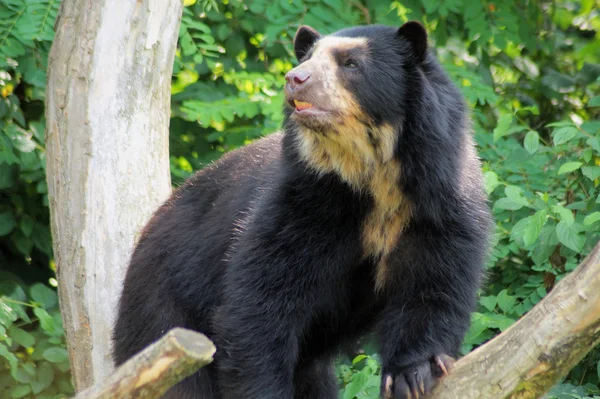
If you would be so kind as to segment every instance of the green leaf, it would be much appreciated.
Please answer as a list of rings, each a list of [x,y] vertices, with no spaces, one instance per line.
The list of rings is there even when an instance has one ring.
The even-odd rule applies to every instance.
[[[536,289],[536,293],[541,297],[539,298],[544,298],[546,296],[547,292],[545,287],[539,287]]]
[[[567,173],[572,172],[579,169],[583,164],[582,162],[568,162],[560,166],[558,173],[559,175]]]
[[[54,348],[49,348],[44,351],[43,354],[44,359],[45,359],[53,363],[60,363],[68,361],[68,353],[66,349],[58,347],[52,347]]]
[[[8,304],[0,298],[0,324],[8,328],[13,322],[17,320],[17,314],[13,308]]]
[[[344,394],[343,399],[354,399],[356,396],[363,388],[366,384],[368,380],[369,375],[368,373],[368,369],[365,368],[358,373],[354,375],[351,382],[346,386]]]
[[[46,226],[41,225],[37,223],[35,223],[31,238],[36,247],[42,251],[49,256],[52,256],[52,244],[51,240],[50,233]]]
[[[527,111],[532,113],[534,115],[539,115],[539,109],[537,105],[532,105],[534,106],[529,106],[520,108],[519,107],[518,112],[523,112]]]
[[[498,177],[498,176],[495,172],[491,171],[488,171],[484,172],[484,179],[485,189],[488,195],[492,193],[496,187],[501,184],[500,183]]]
[[[521,205],[514,210],[519,209],[522,206],[529,206],[529,202],[523,195],[523,189],[517,186],[513,185],[506,186],[504,191],[506,196],[512,203],[516,204]],[[512,209],[508,208],[504,207],[504,209]]]
[[[591,180],[594,180],[600,177],[600,166],[585,166],[581,168],[581,169],[584,176]]]
[[[33,134],[22,129],[18,129],[18,133],[13,137],[14,147],[20,151],[27,153],[32,151],[36,148],[36,144],[33,138]]]
[[[5,296],[11,299],[22,302],[27,302],[27,296],[24,290],[18,283],[14,281],[9,280],[0,282],[0,296]],[[15,321],[19,317],[28,323],[32,321],[30,319],[25,311],[23,305],[16,304],[12,303],[9,307],[11,311],[15,313]],[[3,302],[0,297],[0,312],[2,311],[1,307]],[[2,322],[0,319],[0,323]]]
[[[555,399],[579,399],[588,397],[588,390],[583,386],[576,386],[571,384],[565,383],[561,383],[563,384],[558,384],[553,387],[544,398]]]
[[[16,374],[14,377],[16,381],[21,383],[28,384],[31,382],[31,377],[27,372],[23,366],[21,365],[17,370]]]
[[[486,296],[480,298],[480,302],[484,307],[490,311],[493,311],[495,308],[498,300],[496,296]]]
[[[476,312],[472,314],[471,325],[467,333],[465,338],[465,342],[477,343],[476,338],[480,336],[484,331],[488,329],[486,322],[485,324],[486,318],[485,314],[480,313]]]
[[[596,96],[589,101],[588,106],[592,107],[596,107],[600,106],[600,96]]]
[[[537,131],[529,131],[526,135],[524,141],[524,146],[527,151],[531,154],[533,154],[538,151],[539,147],[539,135]]]
[[[30,385],[32,389],[32,392],[36,395],[43,391],[46,387],[44,384],[37,381],[32,381],[31,380]]]
[[[5,296],[11,299],[19,301],[26,301],[27,297],[26,293],[16,281],[8,280],[6,281],[0,281],[0,295]]]
[[[517,222],[513,227],[511,230],[510,235],[511,241],[517,241],[523,238],[525,231],[528,227],[530,223],[531,217],[525,217]]]
[[[34,376],[36,375],[36,367],[34,363],[30,363],[26,362],[24,363],[22,362],[20,366],[26,371],[28,375],[33,377]]]
[[[42,304],[45,309],[53,308],[58,302],[58,298],[56,292],[45,285],[40,283],[36,283],[30,287],[30,294],[33,300],[38,303]]]
[[[508,198],[501,198],[494,203],[494,207],[495,209],[516,210],[520,209],[524,206],[523,205],[519,203],[517,203]]]
[[[42,308],[36,307],[33,311],[38,318],[41,326],[44,331],[51,335],[55,334],[57,331],[55,323],[53,318],[49,315],[47,311]]]
[[[11,389],[11,398],[18,399],[16,398],[21,398],[27,395],[31,392],[31,388],[30,385],[18,385]]]
[[[507,290],[505,289],[498,294],[497,299],[498,305],[502,311],[506,313],[508,311],[513,307],[516,301],[516,298],[512,296],[508,295]]]
[[[541,80],[544,85],[558,92],[566,90],[567,91],[572,91],[576,83],[575,79],[568,75],[559,72],[555,70],[550,69],[546,73]]]
[[[585,243],[585,236],[581,234],[575,223],[569,223],[562,221],[558,223],[556,228],[556,232],[559,239],[562,244],[576,252],[581,252]]]
[[[493,132],[493,141],[495,142],[500,138],[507,134],[509,128],[512,122],[513,116],[512,114],[505,114],[501,115],[498,121],[498,125],[496,127]]]
[[[533,216],[529,218],[529,223],[525,229],[523,239],[525,247],[528,247],[535,242],[538,238],[542,229],[546,222],[547,218],[547,210],[541,210],[536,212]]]
[[[29,256],[33,247],[33,241],[19,230],[17,230],[11,237],[14,244],[17,249],[25,256]]]
[[[487,314],[484,318],[486,325],[490,328],[497,328],[503,331],[510,327],[515,321],[511,318],[501,314]]]
[[[14,325],[9,328],[8,333],[15,342],[24,347],[32,347],[35,343],[35,337],[28,332],[17,327],[16,328]]]
[[[567,127],[562,127],[555,130],[552,133],[554,145],[557,146],[565,143],[571,140],[577,136],[579,132],[576,127],[569,126]]]
[[[572,127],[574,126],[573,122],[566,120],[564,121],[553,122],[545,125],[547,127]]]
[[[352,365],[355,365],[367,357],[366,355],[357,355],[352,361]]]
[[[591,137],[593,138],[589,138],[586,142],[592,149],[599,153],[600,153],[600,140],[596,137]]]
[[[44,384],[45,387],[49,387],[52,383],[54,379],[54,370],[51,364],[46,362],[43,362],[39,365],[38,370],[39,368],[38,375],[38,381],[43,384]]]
[[[600,212],[594,212],[591,214],[586,216],[583,222],[584,225],[586,226],[591,225],[599,221],[600,221]]]
[[[19,226],[22,232],[28,237],[31,235],[33,228],[34,223],[32,218],[28,215],[23,215],[20,221]]]
[[[12,212],[8,211],[4,211],[6,212],[0,212],[0,236],[4,236],[8,234],[14,229],[16,225],[16,221]]]
[[[11,352],[9,350],[6,345],[2,342],[0,342],[0,356],[6,359],[8,362],[11,368],[11,374],[14,378],[16,375],[18,368],[18,360],[16,356]]]
[[[593,136],[599,133],[600,133],[600,120],[588,120],[590,121],[586,121],[581,124],[581,129],[586,132]]]
[[[565,222],[566,224],[570,224],[574,222],[574,217],[572,211],[560,205],[555,205],[551,208],[554,213],[558,215],[561,222]]]

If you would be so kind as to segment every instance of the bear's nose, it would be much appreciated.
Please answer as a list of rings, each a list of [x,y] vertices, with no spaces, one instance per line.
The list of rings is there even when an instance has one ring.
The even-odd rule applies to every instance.
[[[300,70],[293,70],[284,75],[290,89],[294,89],[303,84],[310,78],[310,74],[306,71]]]

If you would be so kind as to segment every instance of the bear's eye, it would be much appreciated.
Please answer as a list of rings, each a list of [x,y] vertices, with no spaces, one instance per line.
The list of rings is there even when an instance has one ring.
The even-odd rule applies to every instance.
[[[354,60],[350,59],[345,62],[344,67],[350,69],[356,69],[358,67],[356,62]]]

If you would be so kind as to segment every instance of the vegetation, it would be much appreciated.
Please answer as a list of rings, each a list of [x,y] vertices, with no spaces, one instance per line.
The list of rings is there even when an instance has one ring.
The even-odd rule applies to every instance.
[[[423,21],[430,33],[432,46],[473,107],[473,128],[483,162],[487,188],[497,225],[493,254],[487,266],[489,278],[462,349],[464,354],[503,331],[535,305],[567,273],[581,261],[600,237],[600,11],[595,0],[505,0],[501,2],[446,0],[369,1],[311,0],[185,1],[172,85],[171,168],[174,185],[224,153],[278,129],[281,121],[283,74],[295,64],[290,44],[298,24],[308,24],[325,33],[355,24],[380,23],[398,26],[409,18]],[[45,178],[44,124],[45,67],[59,5],[59,0],[0,0],[0,398],[49,398],[71,393],[64,339],[56,299]],[[360,345],[359,356],[340,357],[337,368],[344,399],[378,397],[380,368],[375,346],[368,339]],[[600,350],[590,353],[547,398],[600,397]]]

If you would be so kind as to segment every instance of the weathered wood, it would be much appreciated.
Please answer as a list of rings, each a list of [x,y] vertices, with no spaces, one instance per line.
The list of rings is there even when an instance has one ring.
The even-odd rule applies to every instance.
[[[113,399],[142,398],[149,399],[161,397],[168,389],[195,372],[200,368],[212,362],[215,351],[215,347],[211,341],[203,335],[194,331],[178,328],[174,328],[159,340],[122,365],[105,381],[78,394],[74,399]]]
[[[61,309],[76,390],[80,390],[106,378],[113,368],[110,356],[111,332],[124,273],[134,245],[134,240],[153,212],[170,194],[170,182],[168,148],[168,129],[170,117],[170,85],[182,6],[181,0],[63,0],[56,26],[57,31],[49,57],[46,112],[47,175],[53,239]]]
[[[558,283],[550,293],[526,315],[510,328],[489,342],[459,360],[430,397],[432,399],[500,399],[509,398],[530,399],[539,398],[564,376],[596,345],[600,342],[600,242],[585,260],[571,273]]]

